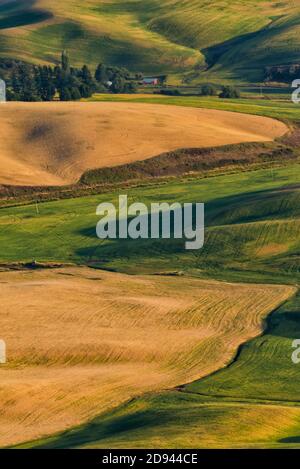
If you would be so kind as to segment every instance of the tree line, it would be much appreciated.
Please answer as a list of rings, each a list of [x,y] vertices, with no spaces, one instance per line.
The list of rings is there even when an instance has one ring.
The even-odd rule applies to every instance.
[[[235,87],[231,86],[217,86],[210,84],[203,84],[199,89],[199,91],[191,94],[191,96],[218,96],[219,98],[232,99],[236,99],[241,97],[239,89]],[[168,88],[166,89],[164,88],[160,90],[160,94],[171,96],[184,96],[180,89],[174,88]]]
[[[271,81],[276,82],[288,83],[295,79],[300,78],[300,64],[293,64],[289,65],[281,65],[266,67],[265,70],[265,76],[264,78],[267,83]]]
[[[13,101],[50,101],[57,99],[64,101],[78,100],[82,98],[88,98],[95,92],[107,91],[108,90],[114,93],[133,93],[137,90],[137,82],[143,78],[141,74],[131,75],[127,69],[99,64],[93,74],[86,64],[79,68],[71,67],[67,52],[63,51],[60,64],[55,66],[41,65],[34,65],[18,61],[14,61],[4,60],[0,65],[0,74],[6,82],[7,86],[7,99]]]

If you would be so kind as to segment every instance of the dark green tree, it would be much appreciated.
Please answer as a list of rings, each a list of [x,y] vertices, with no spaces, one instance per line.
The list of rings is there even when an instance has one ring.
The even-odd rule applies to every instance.
[[[69,88],[64,87],[59,90],[59,96],[61,101],[70,101],[72,100],[72,96],[70,91]]]
[[[56,91],[53,72],[51,67],[43,66],[42,67],[38,67],[37,74],[36,72],[37,78],[36,80],[40,96],[43,101],[52,101],[55,95]]]
[[[16,100],[20,100],[21,92],[21,83],[19,73],[17,69],[13,69],[15,70],[12,73],[11,83],[12,93],[12,97]]]
[[[101,64],[98,65],[95,72],[95,78],[97,82],[102,83],[106,83],[108,80],[107,70],[105,65],[101,63]]]
[[[22,101],[40,101],[41,99],[36,82],[36,74],[35,70],[30,65],[26,64],[20,64],[18,67],[18,78],[20,86],[20,90],[19,99]]]
[[[91,73],[87,65],[84,65],[82,68],[79,76],[81,80],[84,87],[85,92],[85,96],[87,94],[89,95],[83,97],[87,97],[91,96],[96,89],[96,85]]]
[[[81,95],[80,91],[78,87],[72,87],[70,90],[72,100],[80,100],[82,96]]]
[[[80,85],[79,90],[80,94],[82,98],[89,98],[91,95],[91,90],[89,86],[83,83],[83,84]]]
[[[66,73],[68,73],[70,72],[69,57],[67,53],[68,52],[64,50],[62,53],[61,58],[61,66],[62,70]]]
[[[135,93],[136,93],[137,90],[137,86],[135,82],[131,81],[126,81],[128,82],[125,82],[123,90],[124,93],[130,93],[128,94]]]
[[[117,75],[113,78],[112,82],[111,91],[114,93],[123,93],[125,88],[125,80],[121,76]]]
[[[240,98],[240,92],[237,88],[230,86],[224,86],[220,95],[220,98],[229,99],[233,99]]]
[[[200,94],[203,96],[213,96],[217,94],[217,90],[215,86],[208,84],[206,84],[201,87]]]

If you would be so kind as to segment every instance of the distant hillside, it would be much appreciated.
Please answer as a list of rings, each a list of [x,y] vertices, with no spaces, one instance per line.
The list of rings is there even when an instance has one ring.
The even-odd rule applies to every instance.
[[[68,49],[72,62],[77,65],[84,63],[95,65],[101,61],[113,65],[125,66],[132,70],[148,73],[185,73],[197,81],[203,77],[212,79],[221,78],[248,82],[262,79],[265,66],[300,62],[300,5],[296,6],[297,1],[233,0],[223,1],[205,0],[86,0],[0,0],[0,56],[17,58],[29,61],[54,63],[59,60],[61,49]],[[203,71],[208,65],[209,71]]]

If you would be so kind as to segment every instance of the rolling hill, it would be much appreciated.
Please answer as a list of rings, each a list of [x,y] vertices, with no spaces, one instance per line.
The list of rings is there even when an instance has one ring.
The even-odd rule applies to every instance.
[[[223,284],[219,282],[188,279],[130,276],[80,268],[66,268],[50,271],[0,273],[0,286],[3,316],[1,330],[9,350],[9,361],[1,370],[1,384],[0,397],[2,410],[0,420],[1,430],[0,445],[16,443],[50,434],[85,421],[98,413],[141,393],[176,385],[201,377],[223,366],[232,356],[239,344],[259,334],[263,320],[270,311],[290,297],[296,289],[286,286]],[[207,310],[212,311],[208,319]]]
[[[287,126],[276,120],[264,117],[233,113],[216,110],[209,110],[149,104],[113,103],[59,103],[8,103],[3,107],[0,118],[0,184],[27,185],[60,185],[77,182],[82,174],[89,169],[114,166],[156,156],[163,152],[185,147],[205,147],[244,142],[269,141],[281,136],[288,131]]]
[[[254,96],[246,89],[242,99],[151,94],[92,96],[97,102],[7,103],[0,107],[0,247],[1,338],[7,342],[7,361],[0,368],[0,445],[59,448],[66,447],[287,447],[300,445],[299,368],[291,362],[292,340],[299,337],[300,221],[299,107],[291,103],[290,96]],[[0,0],[0,58],[10,57],[34,63],[58,63],[62,49],[67,49],[73,65],[107,63],[147,74],[169,74],[170,83],[233,82],[238,84],[262,81],[265,66],[299,62],[300,43],[300,1],[234,0]],[[118,203],[118,196],[124,190],[130,202],[205,203],[205,245],[200,251],[186,251],[183,239],[97,239],[96,234],[96,208],[100,202]],[[133,164],[139,167],[135,179],[125,179]],[[167,172],[172,162],[178,172]]]
[[[40,205],[38,214],[34,205],[1,209],[1,261],[7,264],[30,260],[59,261],[98,266],[135,275],[79,267],[1,272],[0,279],[3,312],[2,329],[10,346],[10,360],[3,370],[2,401],[16,393],[13,406],[5,406],[3,444],[22,442],[48,434],[52,437],[27,444],[39,447],[247,447],[299,445],[300,412],[298,396],[299,368],[291,363],[292,340],[299,335],[299,295],[282,304],[295,293],[299,278],[299,163],[285,168],[262,170],[130,189],[129,199],[149,202],[157,199],[206,202],[206,242],[203,250],[192,253],[185,251],[180,240],[144,242],[116,241],[100,243],[95,236],[95,208],[101,200],[116,201],[116,193],[49,202]],[[228,367],[221,369],[233,355],[232,338],[240,343],[258,334],[257,322],[271,312],[263,335],[245,344]],[[176,390],[147,394],[123,404],[128,399],[145,391],[155,391],[176,384],[180,385]],[[49,395],[43,414],[31,412],[42,397]],[[22,402],[32,383],[35,388],[26,407]],[[192,278],[197,276],[219,278],[224,282]],[[173,275],[141,275],[141,272],[168,273]],[[186,386],[181,385],[203,376],[207,377]],[[57,435],[53,433],[67,427],[71,430]],[[124,327],[127,332],[125,339],[119,330]],[[214,366],[219,372],[207,376]],[[38,329],[40,341],[33,340]],[[257,332],[248,335],[248,326]],[[98,372],[104,385],[99,387]],[[223,351],[225,343],[231,352]],[[85,397],[75,389],[83,389]],[[148,378],[140,381],[143,372]],[[294,286],[279,286],[287,282]],[[49,315],[49,297],[52,305]]]
[[[300,6],[298,1],[285,1],[281,2],[249,0],[221,1],[192,0],[188,1],[176,0],[90,0],[83,2],[76,0],[65,0],[61,3],[57,0],[2,0],[0,7],[0,55],[23,59],[28,61],[54,63],[58,61],[61,50],[65,48],[69,51],[73,63],[78,65],[84,63],[95,65],[101,61],[113,65],[125,66],[133,70],[148,73],[182,73],[194,71],[196,80],[202,77],[198,72],[209,66],[209,71],[203,74],[204,78],[213,80],[219,78],[249,82],[262,79],[264,66],[299,61],[299,52]]]
[[[48,202],[9,206],[0,210],[0,289],[2,304],[1,330],[7,344],[8,362],[1,367],[1,446],[19,444],[29,447],[262,447],[299,445],[300,410],[297,392],[299,387],[298,368],[291,364],[291,341],[299,332],[299,298],[295,296],[299,281],[300,198],[298,162],[285,160],[288,148],[283,142],[298,142],[296,130],[276,143],[248,144],[244,146],[281,147],[279,167],[270,163],[261,168],[203,175],[192,174],[125,188],[130,201],[206,202],[206,223],[205,246],[201,251],[187,252],[181,240],[99,240],[95,234],[97,204],[103,201],[117,202],[119,188],[115,187],[86,196]],[[187,128],[212,124],[213,138],[216,133],[216,118],[227,139],[231,123],[238,135],[247,130],[259,134],[267,131],[266,122],[285,132],[286,126],[279,121],[240,114],[146,103],[98,103],[9,104],[3,107],[2,148],[13,143],[20,146],[9,158],[44,157],[58,135],[60,145],[77,145],[80,135],[98,134],[87,118],[91,114],[103,143],[107,125],[115,124],[135,111],[144,122],[147,115],[155,132],[166,131],[163,124],[186,120]],[[207,105],[273,116],[298,119],[297,107],[290,104],[241,100],[241,104],[214,99]],[[64,164],[68,160],[62,146],[49,161]],[[209,101],[197,99],[192,105],[203,106]],[[115,105],[118,118],[108,116]],[[99,118],[93,112],[103,109]],[[118,124],[124,132],[124,121]],[[89,138],[92,146],[98,142]],[[126,108],[125,116],[119,111]]]

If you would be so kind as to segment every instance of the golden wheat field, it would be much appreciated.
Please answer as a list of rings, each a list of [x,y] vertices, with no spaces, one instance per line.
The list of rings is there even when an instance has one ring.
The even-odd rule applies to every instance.
[[[77,267],[48,270],[0,272],[1,314],[1,337],[7,344],[7,363],[0,366],[0,446],[10,445],[29,440],[54,433],[81,423],[104,411],[145,392],[176,386],[206,375],[224,366],[232,358],[239,344],[261,333],[263,320],[267,314],[294,293],[294,287],[232,284],[179,277],[142,276],[138,277]]]
[[[231,112],[139,103],[61,103],[57,102],[47,103],[11,103],[1,106],[0,127],[0,184],[23,185],[61,185],[76,182],[86,170],[123,164],[152,157],[164,152],[182,148],[217,146],[245,142],[273,140],[287,132],[287,127],[281,122],[268,118]]]

